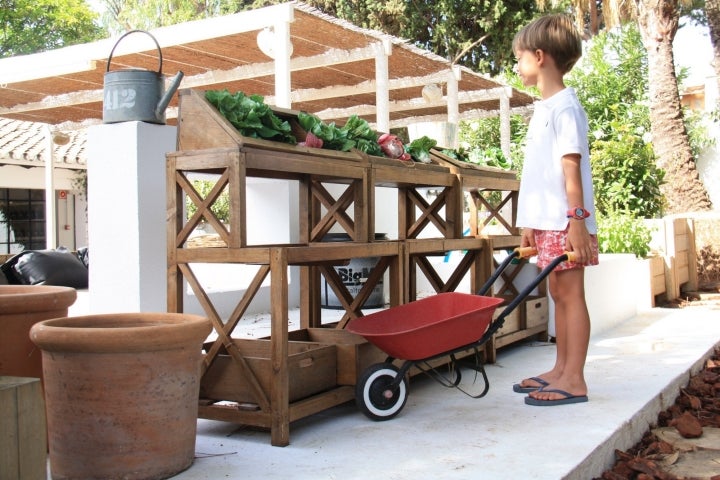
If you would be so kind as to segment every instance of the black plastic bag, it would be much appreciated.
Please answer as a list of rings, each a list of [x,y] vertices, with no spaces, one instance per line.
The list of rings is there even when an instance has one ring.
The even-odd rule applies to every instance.
[[[80,289],[88,288],[88,269],[78,257],[66,249],[56,250],[26,250],[11,258],[0,267],[10,284],[35,285],[46,285],[65,286]]]

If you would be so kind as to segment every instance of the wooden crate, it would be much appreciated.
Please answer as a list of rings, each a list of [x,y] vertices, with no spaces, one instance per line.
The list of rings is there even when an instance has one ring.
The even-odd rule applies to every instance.
[[[38,378],[0,376],[0,480],[45,480],[47,476],[47,441],[45,408],[41,382]]]
[[[526,300],[520,303],[506,318],[502,328],[498,330],[496,337],[512,334],[519,331],[547,325],[549,316],[548,309],[548,299],[544,296],[529,296]],[[494,314],[494,320],[498,317],[509,301],[506,298],[506,302],[497,308]]]
[[[525,328],[528,329],[541,326],[547,326],[549,317],[548,308],[548,299],[544,296],[529,296],[522,305],[522,310],[524,311],[525,319]]]
[[[496,337],[501,337],[518,331],[521,329],[522,309],[522,305],[521,304],[506,316],[503,325],[496,333]],[[504,297],[505,298],[505,302],[496,308],[493,316],[493,320],[497,319],[512,298]]]
[[[290,381],[289,390],[289,401],[293,402],[308,397],[336,386],[337,357],[336,346],[311,342],[300,342],[290,341],[288,345],[288,368]],[[251,404],[256,402],[249,384],[242,373],[240,366],[227,354],[219,354],[202,378],[200,389],[200,398]],[[270,340],[233,339],[255,377],[266,394],[271,392],[274,377],[270,356]]]
[[[363,337],[343,329],[333,328],[309,328],[289,332],[288,340],[295,341],[317,342],[324,344],[331,344],[336,347],[337,357],[337,385],[356,385],[359,377],[366,368],[375,363],[379,363],[385,360],[387,355],[378,348],[367,341]]]

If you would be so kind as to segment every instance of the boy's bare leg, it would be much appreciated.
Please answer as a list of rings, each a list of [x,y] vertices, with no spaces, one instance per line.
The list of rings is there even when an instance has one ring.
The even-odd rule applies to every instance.
[[[544,389],[553,389],[565,391],[573,395],[587,395],[587,387],[584,376],[584,369],[588,348],[590,332],[590,320],[585,300],[584,281],[584,269],[571,269],[551,273],[550,288],[555,305],[555,324],[557,348],[557,358],[555,367],[546,375],[540,375],[551,384]],[[531,397],[542,400],[559,400],[563,398],[561,394],[550,392],[537,391],[529,393]]]

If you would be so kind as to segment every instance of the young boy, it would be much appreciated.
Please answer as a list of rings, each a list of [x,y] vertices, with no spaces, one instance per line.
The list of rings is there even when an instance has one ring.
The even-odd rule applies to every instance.
[[[548,15],[538,19],[523,28],[514,38],[513,50],[517,58],[518,72],[525,86],[538,86],[542,99],[537,104],[527,134],[527,144],[519,196],[517,225],[523,228],[521,246],[532,246],[538,250],[538,266],[543,269],[551,260],[567,251],[575,252],[575,262],[562,262],[548,277],[548,288],[555,305],[556,362],[552,369],[513,386],[516,392],[529,393],[524,402],[530,405],[549,406],[588,401],[584,370],[590,334],[590,321],[585,299],[584,280],[584,266],[598,264],[598,249],[589,153],[587,117],[579,102],[573,89],[565,86],[564,78],[582,54],[581,36],[570,18],[564,15]]]

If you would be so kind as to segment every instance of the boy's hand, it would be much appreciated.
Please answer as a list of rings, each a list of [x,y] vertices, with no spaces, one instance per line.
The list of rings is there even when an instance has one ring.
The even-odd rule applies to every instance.
[[[570,219],[566,244],[566,250],[571,251],[575,253],[577,263],[584,263],[590,260],[592,255],[591,246],[590,235],[585,224],[585,220]]]
[[[523,228],[521,236],[521,242],[520,247],[529,247],[536,248],[534,232],[534,229],[530,228]]]

